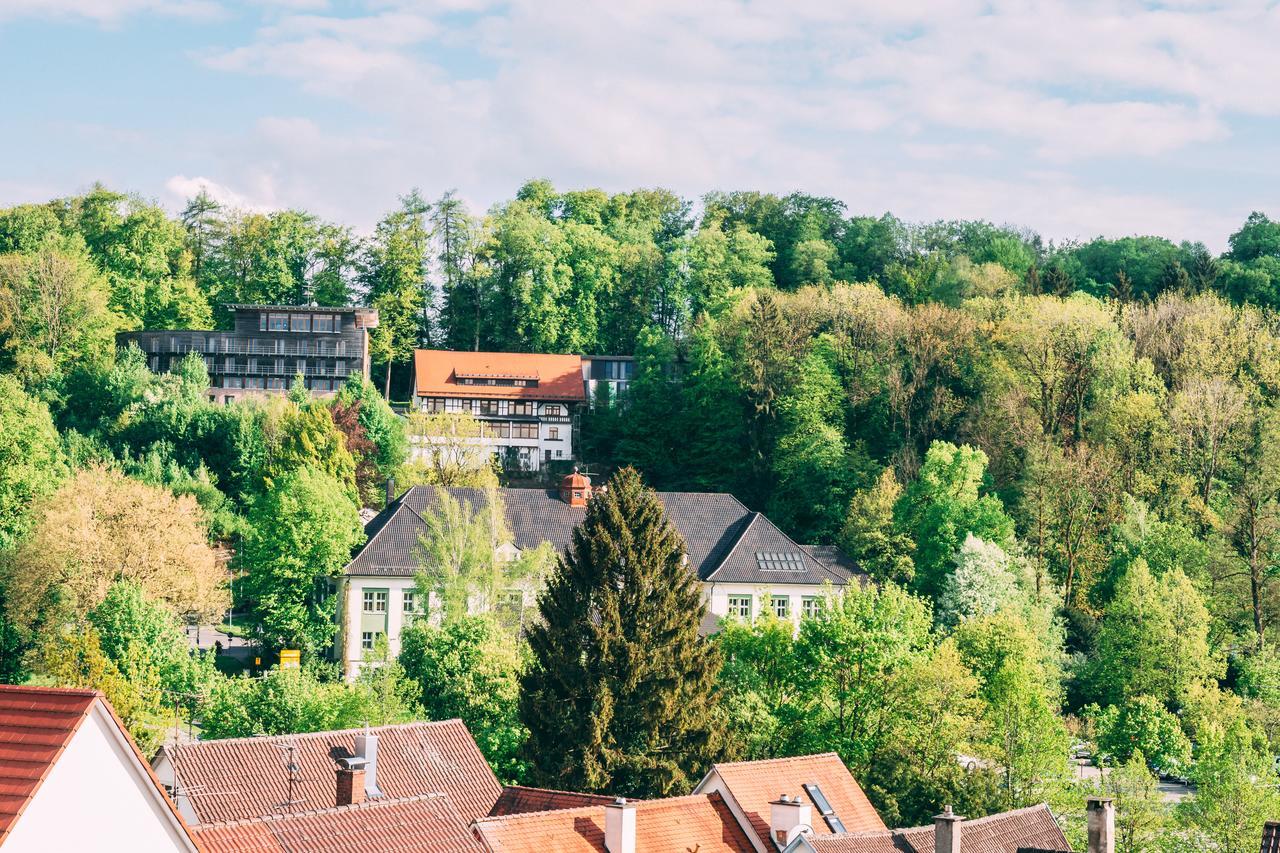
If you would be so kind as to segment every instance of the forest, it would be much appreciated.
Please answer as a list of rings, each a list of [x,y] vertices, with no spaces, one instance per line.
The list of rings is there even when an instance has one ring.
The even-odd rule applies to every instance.
[[[302,211],[242,212],[200,195],[174,216],[157,204],[98,186],[83,195],[0,211],[0,676],[102,686],[142,740],[178,711],[215,736],[323,728],[416,716],[463,716],[503,779],[543,783],[520,700],[531,657],[491,622],[466,616],[416,628],[400,658],[345,687],[319,659],[333,626],[317,582],[337,574],[362,537],[356,509],[380,506],[382,482],[442,483],[442,474],[407,460],[405,427],[386,402],[407,399],[414,347],[636,355],[636,376],[622,399],[600,399],[582,416],[579,460],[603,477],[631,465],[653,489],[731,492],[802,542],[840,545],[873,579],[794,631],[770,619],[728,624],[709,642],[719,663],[707,672],[724,756],[751,757],[837,750],[891,825],[924,822],[946,802],[971,815],[1048,800],[1078,834],[1083,786],[1100,785],[1118,799],[1122,850],[1256,850],[1262,820],[1280,818],[1275,762],[1280,747],[1280,339],[1280,223],[1253,212],[1217,256],[1202,245],[1149,236],[1056,243],[1025,229],[976,221],[921,223],[851,213],[835,198],[714,191],[695,203],[662,190],[561,192],[536,180],[481,215],[450,192],[433,201],[411,191],[367,235]],[[114,333],[127,329],[220,327],[227,303],[306,303],[376,306],[373,383],[355,380],[333,399],[309,399],[304,388],[265,404],[209,405],[203,361],[154,377],[137,351],[115,351]],[[301,675],[275,679],[229,678],[206,656],[187,656],[178,618],[217,619],[231,602],[253,638],[269,650],[296,643],[311,659]],[[1081,781],[1067,755],[1080,745],[1113,768],[1102,782]],[[1191,780],[1197,793],[1172,809],[1161,803],[1155,775]],[[572,781],[602,791],[624,784],[607,776]],[[631,779],[635,795],[667,792]]]

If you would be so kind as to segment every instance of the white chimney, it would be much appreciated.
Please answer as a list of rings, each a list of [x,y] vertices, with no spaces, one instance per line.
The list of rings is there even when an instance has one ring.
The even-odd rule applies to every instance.
[[[798,795],[793,798],[784,793],[776,800],[770,803],[770,835],[780,847],[785,847],[803,832],[812,831],[812,808],[807,802],[803,802]]]
[[[636,853],[636,808],[634,803],[630,803],[620,797],[605,807],[605,848],[608,853]]]
[[[1088,853],[1115,853],[1115,833],[1114,829],[1115,813],[1114,805],[1111,798],[1092,796],[1087,799],[1087,821]]]
[[[943,813],[934,817],[935,831],[935,853],[960,853],[961,849],[962,825],[964,818],[954,813],[950,805],[945,805]]]
[[[355,736],[355,757],[363,760],[365,790],[366,796],[370,798],[381,797],[382,795],[377,785],[377,768],[378,736],[367,731]]]

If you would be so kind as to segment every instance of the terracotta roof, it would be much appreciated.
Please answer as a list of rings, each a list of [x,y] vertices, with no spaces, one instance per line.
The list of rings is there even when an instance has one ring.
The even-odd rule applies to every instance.
[[[658,492],[667,516],[685,540],[689,566],[703,580],[714,579],[773,585],[788,583],[810,584],[829,579],[838,587],[847,583],[849,575],[844,570],[815,560],[759,513],[753,513],[731,495],[722,493]],[[437,487],[412,487],[382,511],[365,528],[367,541],[346,568],[346,574],[364,576],[414,576],[420,568],[420,542],[427,529],[422,516],[431,511],[438,498]],[[523,551],[548,541],[558,552],[570,545],[574,528],[582,522],[586,508],[573,507],[560,498],[558,490],[528,489],[498,489],[516,546]],[[802,553],[802,571],[762,571],[756,552]],[[477,507],[485,504],[489,497],[484,489],[452,487],[447,490],[455,499]]]
[[[607,804],[615,798],[604,795],[569,792],[520,786],[506,786],[490,811],[490,816],[503,816]]]
[[[1269,821],[1264,825],[1261,842],[1260,853],[1280,853],[1280,822],[1274,821]]]
[[[751,853],[755,849],[718,793],[636,802],[636,850],[646,853],[683,853],[693,849],[703,853]],[[605,805],[482,819],[473,825],[492,853],[597,853],[604,850]]]
[[[418,396],[487,399],[515,399],[560,400],[568,402],[585,401],[581,356],[525,353],[504,353],[434,350],[415,350],[415,391]],[[455,380],[460,376],[481,379],[536,379],[536,385],[521,386],[507,385],[463,385]]]
[[[1071,853],[1071,849],[1047,805],[1042,804],[1031,807],[961,822],[961,853],[1016,853],[1027,850],[1043,851],[1047,853]],[[810,838],[810,844],[817,853],[934,853],[934,826]]]
[[[835,752],[815,755],[744,762],[716,764],[695,791],[701,791],[714,776],[718,775],[728,796],[736,803],[764,844],[769,845],[770,802],[782,794],[805,797],[813,806],[813,825],[818,834],[831,834],[806,786],[816,784],[847,831],[885,830],[886,826],[855,779]]]
[[[290,743],[297,744],[294,759],[301,769],[294,788],[295,809],[318,810],[335,804],[337,758],[353,755],[355,736],[364,730],[354,730],[204,741],[176,749],[177,778],[202,824],[256,818],[284,812],[289,795],[288,775],[284,767],[288,754],[281,748]],[[502,789],[465,725],[457,719],[440,722],[422,722],[371,728],[379,736],[376,783],[388,800],[438,793],[446,794],[465,822],[488,814]],[[172,762],[175,751],[167,746],[161,751]]]
[[[251,820],[202,825],[193,831],[206,853],[292,853],[297,850],[312,853],[381,853],[394,850],[409,853],[484,853],[484,849],[444,795],[431,795],[395,800],[376,800],[354,805],[301,813],[277,815]]]
[[[7,834],[63,752],[100,695],[97,691],[45,688],[32,688],[4,685],[0,689],[0,838]]]

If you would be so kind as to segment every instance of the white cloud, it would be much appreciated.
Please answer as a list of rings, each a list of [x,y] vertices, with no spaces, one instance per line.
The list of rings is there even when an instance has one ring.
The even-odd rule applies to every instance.
[[[173,17],[208,19],[218,17],[222,12],[221,6],[213,0],[0,0],[0,21],[24,17],[61,18],[83,18],[105,25],[114,25],[129,16],[150,13]]]
[[[169,195],[169,202],[179,208],[202,191],[223,206],[242,210],[263,211],[272,209],[278,206],[273,202],[274,194],[269,185],[259,187],[258,191],[267,190],[266,196],[257,197],[239,192],[221,183],[202,176],[189,177],[180,173],[171,177],[165,183],[165,188]]]

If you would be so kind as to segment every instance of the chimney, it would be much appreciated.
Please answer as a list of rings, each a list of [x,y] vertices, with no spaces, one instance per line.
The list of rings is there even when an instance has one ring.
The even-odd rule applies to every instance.
[[[961,849],[962,827],[963,817],[954,813],[949,804],[944,807],[943,812],[934,818],[935,830],[935,853],[960,853]]]
[[[395,500],[395,481],[394,477],[387,477],[385,488],[386,492],[386,505],[390,505]]]
[[[620,797],[605,806],[605,848],[608,853],[636,853],[636,808],[634,803],[630,803]]]
[[[367,797],[375,798],[383,796],[377,786],[377,768],[378,736],[367,732],[355,736],[355,758],[363,761],[364,777],[364,790]]]
[[[1115,833],[1114,828],[1115,810],[1112,798],[1092,796],[1087,798],[1087,821],[1088,853],[1115,853]]]
[[[366,772],[363,767],[338,767],[337,775],[336,806],[358,805],[365,800],[365,788]]]
[[[812,807],[807,803],[802,801],[799,795],[791,799],[785,792],[770,804],[770,835],[780,848],[784,847],[805,831],[812,831]]]

